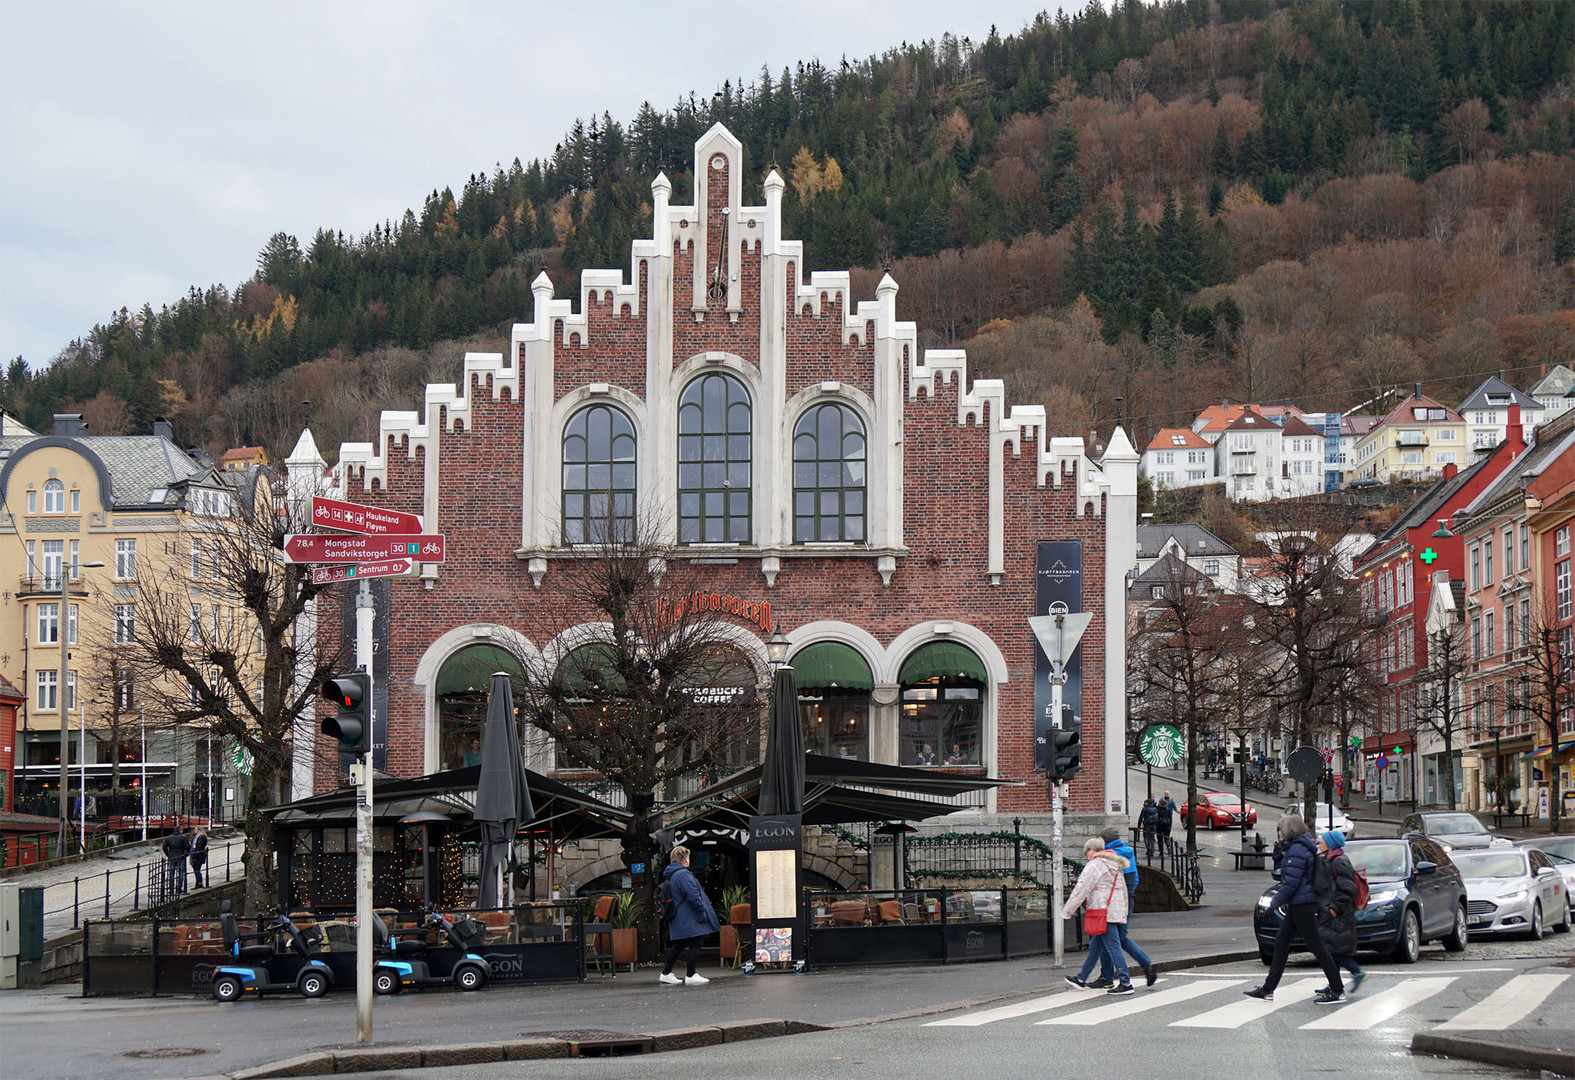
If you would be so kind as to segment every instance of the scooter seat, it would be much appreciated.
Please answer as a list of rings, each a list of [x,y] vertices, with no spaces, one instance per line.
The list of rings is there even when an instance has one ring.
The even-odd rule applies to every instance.
[[[250,944],[240,946],[237,955],[239,959],[267,959],[273,957],[274,951],[270,944]]]

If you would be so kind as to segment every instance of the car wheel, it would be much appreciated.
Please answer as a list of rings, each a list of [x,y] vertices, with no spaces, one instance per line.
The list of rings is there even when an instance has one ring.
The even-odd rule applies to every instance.
[[[375,994],[385,996],[398,993],[401,988],[401,981],[393,972],[383,969],[374,973],[373,988]]]
[[[1570,932],[1571,927],[1570,922],[1570,914],[1568,906],[1566,906],[1562,920],[1553,927],[1555,933],[1561,934]]]
[[[1446,951],[1453,952],[1461,952],[1465,950],[1468,940],[1467,919],[1464,907],[1457,907],[1453,929],[1450,934],[1441,939],[1443,945]]]
[[[299,984],[299,989],[304,998],[316,998],[324,996],[328,989],[328,983],[326,977],[319,972],[309,972],[301,977]]]
[[[1535,901],[1532,912],[1532,917],[1527,932],[1528,940],[1540,941],[1544,935],[1543,915],[1540,901]]]
[[[1417,962],[1420,953],[1421,939],[1419,919],[1416,909],[1407,909],[1403,915],[1399,938],[1392,952],[1393,958],[1400,963],[1411,964]]]
[[[223,1002],[237,1001],[243,994],[243,985],[240,979],[231,975],[223,975],[213,981],[211,992],[214,999]]]
[[[461,991],[472,991],[481,989],[485,984],[485,973],[475,966],[466,966],[455,974],[455,983]]]
[[[1259,951],[1260,961],[1266,966],[1271,965],[1273,958],[1272,950],[1267,950],[1260,946]]]

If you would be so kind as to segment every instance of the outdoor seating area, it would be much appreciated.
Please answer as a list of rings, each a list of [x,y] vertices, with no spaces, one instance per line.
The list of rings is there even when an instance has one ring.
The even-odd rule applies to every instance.
[[[985,960],[1047,952],[1051,949],[1050,908],[1047,889],[926,889],[879,892],[811,892],[806,895],[808,923],[808,961],[813,966]],[[1067,923],[1066,942],[1081,944],[1081,933],[1074,920]]]

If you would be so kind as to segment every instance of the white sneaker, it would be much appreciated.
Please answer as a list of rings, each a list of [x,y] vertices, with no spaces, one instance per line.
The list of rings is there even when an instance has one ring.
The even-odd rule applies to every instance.
[[[696,975],[688,976],[683,980],[686,985],[701,985],[709,983],[710,980],[700,975]]]
[[[683,980],[679,977],[671,973],[664,973],[659,976],[659,982],[670,985],[677,985],[681,984]]]

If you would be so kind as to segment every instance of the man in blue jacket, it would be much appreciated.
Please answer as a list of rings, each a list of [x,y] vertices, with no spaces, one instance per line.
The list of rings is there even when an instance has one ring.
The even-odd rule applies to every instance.
[[[675,908],[668,926],[670,945],[659,981],[665,984],[703,985],[711,981],[695,972],[701,943],[706,936],[719,931],[719,920],[697,879],[689,869],[690,851],[682,844],[671,849],[669,865],[663,870]],[[681,950],[687,950],[687,977],[681,980],[671,972]]]
[[[1128,861],[1124,875],[1128,898],[1128,916],[1126,922],[1114,924],[1118,930],[1122,948],[1143,969],[1148,986],[1153,986],[1157,979],[1157,972],[1150,958],[1129,936],[1129,927],[1135,912],[1135,893],[1138,881],[1137,861],[1132,847],[1114,827],[1108,827],[1099,834],[1106,843],[1106,850],[1114,852]],[[1114,971],[1108,959],[1101,960],[1100,982],[1109,981],[1113,983]]]

